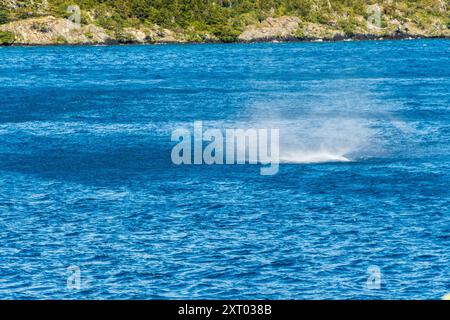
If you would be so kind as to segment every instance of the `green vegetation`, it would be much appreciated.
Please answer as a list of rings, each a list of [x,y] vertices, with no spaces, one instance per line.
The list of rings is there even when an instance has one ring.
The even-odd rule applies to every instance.
[[[450,7],[445,0],[340,0],[0,0],[0,3],[14,3],[16,6],[7,6],[0,10],[0,24],[16,20],[49,15],[68,18],[72,13],[67,12],[68,6],[77,5],[81,8],[81,24],[97,24],[116,35],[121,42],[127,43],[132,40],[123,32],[123,28],[134,28],[158,26],[183,34],[189,41],[204,41],[212,37],[225,42],[234,41],[247,25],[260,22],[267,18],[286,15],[299,17],[302,22],[311,22],[338,29],[351,36],[366,28],[366,20],[370,14],[367,10],[369,5],[378,4],[382,7],[382,26],[386,26],[386,19],[395,20],[400,22],[413,21],[420,26],[427,27],[434,18],[444,21],[442,25],[450,27],[448,20]]]
[[[0,31],[0,45],[10,45],[14,43],[15,39],[15,37],[13,33],[5,31]]]
[[[67,44],[67,43],[66,39],[60,36],[59,36],[55,39],[55,43],[58,44]]]
[[[4,24],[8,22],[9,22],[9,18],[8,13],[6,10],[2,9],[0,9],[0,24]]]

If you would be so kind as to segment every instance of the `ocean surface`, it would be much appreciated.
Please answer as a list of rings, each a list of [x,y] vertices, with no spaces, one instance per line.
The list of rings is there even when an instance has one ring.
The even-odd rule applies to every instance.
[[[371,41],[370,42],[173,45],[73,47],[0,47],[0,299],[191,299],[439,299],[450,290],[450,40]],[[182,127],[191,130],[196,119],[209,128],[279,128],[281,162],[277,175],[261,176],[260,165],[174,165],[171,160],[171,132]]]

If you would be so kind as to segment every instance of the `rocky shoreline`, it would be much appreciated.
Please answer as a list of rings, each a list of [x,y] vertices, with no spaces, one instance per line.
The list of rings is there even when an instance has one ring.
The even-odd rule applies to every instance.
[[[102,43],[61,43],[39,44],[31,44],[27,43],[23,44],[19,43],[9,44],[0,44],[0,47],[68,47],[99,46],[125,46],[148,45],[193,45],[216,44],[249,44],[276,43],[322,43],[345,42],[376,41],[398,41],[423,40],[441,39],[446,40],[450,40],[450,37],[444,36],[432,36],[428,37],[424,36],[421,37],[404,34],[400,36],[389,36],[381,37],[374,35],[357,35],[347,38],[324,39],[316,38],[290,38],[276,39],[278,38],[260,40],[262,39],[250,41],[236,41],[232,42],[216,41],[205,41],[201,42],[195,41],[188,41],[178,42],[174,41],[166,42],[162,41],[154,42],[121,42],[113,40]]]
[[[25,46],[72,45],[106,45],[129,44],[181,44],[204,43],[224,43],[212,35],[204,34],[201,41],[191,41],[183,31],[174,31],[157,26],[138,28],[125,28],[119,31],[112,32],[93,24],[81,25],[75,23],[70,20],[51,16],[22,20],[0,25],[0,45]],[[372,28],[356,30],[353,34],[348,34],[332,25],[324,25],[301,21],[298,17],[286,16],[274,18],[270,17],[258,24],[247,26],[243,32],[232,43],[286,42],[320,42],[343,41],[384,40],[399,40],[425,38],[437,38],[450,39],[450,31],[447,26],[441,25],[437,22],[432,28],[420,28],[413,23],[401,24],[394,20],[383,29]]]

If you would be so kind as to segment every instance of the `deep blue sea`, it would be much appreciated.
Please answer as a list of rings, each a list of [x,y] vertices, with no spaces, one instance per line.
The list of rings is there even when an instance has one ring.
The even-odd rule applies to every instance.
[[[0,47],[0,299],[191,299],[440,299],[450,288],[450,40],[372,41],[371,42],[172,45],[75,47]],[[171,160],[171,132],[178,128],[192,128],[196,119],[211,128],[280,128],[280,155],[284,160],[275,176],[260,176],[260,165],[174,165]],[[80,287],[67,284],[75,267]],[[378,270],[376,288],[370,285],[371,270]]]

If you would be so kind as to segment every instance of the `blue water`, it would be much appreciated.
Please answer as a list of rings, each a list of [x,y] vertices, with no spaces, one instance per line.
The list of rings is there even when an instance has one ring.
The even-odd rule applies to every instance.
[[[284,299],[437,299],[450,290],[450,42],[446,40],[417,40],[411,41],[268,44],[0,48],[0,298],[55,299],[255,298]],[[193,120],[203,120],[204,126],[216,128],[280,128],[281,157],[287,157],[275,176],[261,176],[259,165],[173,165],[170,159],[172,129],[192,127]],[[380,268],[381,288],[367,287],[368,267]],[[80,267],[80,289],[67,287],[70,266]],[[350,162],[327,161],[332,156],[345,156]]]

